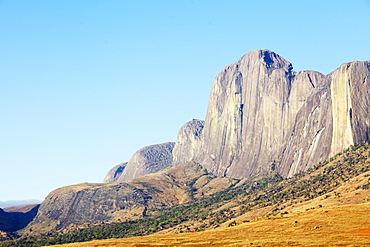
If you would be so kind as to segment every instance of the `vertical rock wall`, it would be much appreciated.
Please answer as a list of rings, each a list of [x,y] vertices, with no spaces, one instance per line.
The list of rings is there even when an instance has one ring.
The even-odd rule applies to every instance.
[[[343,150],[353,144],[363,142],[370,138],[370,62],[354,62],[341,65],[337,70],[326,76],[316,71],[306,71],[294,72],[292,64],[277,54],[268,50],[255,50],[248,53],[237,62],[224,68],[216,77],[210,95],[205,121],[197,120],[189,121],[180,129],[175,146],[145,148],[133,155],[117,181],[122,181],[158,171],[170,165],[175,166],[190,161],[195,161],[217,176],[225,176],[235,178],[243,178],[256,175],[261,175],[275,171],[288,178],[301,170],[305,170]]]
[[[203,139],[201,147],[197,150],[196,160],[215,175],[239,178],[265,174],[275,170],[284,176],[289,177],[300,171],[305,170],[339,152],[353,144],[369,140],[369,89],[370,85],[369,68],[369,62],[355,62],[343,65],[337,70],[327,76],[315,71],[294,72],[290,63],[275,53],[267,50],[254,50],[244,56],[236,63],[226,67],[215,79],[210,96],[208,108],[203,131]]]
[[[194,160],[196,155],[199,151],[201,146],[202,140],[202,133],[204,126],[204,120],[199,120],[193,119],[182,126],[179,131],[177,137],[176,143],[173,150],[173,161],[172,165],[174,166]]]

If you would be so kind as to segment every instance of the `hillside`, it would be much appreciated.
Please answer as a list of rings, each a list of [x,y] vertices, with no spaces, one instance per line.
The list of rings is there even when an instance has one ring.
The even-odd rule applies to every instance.
[[[262,178],[257,177],[241,180],[224,191],[201,197],[192,202],[162,210],[148,212],[144,218],[129,222],[105,224],[86,228],[76,228],[65,234],[51,233],[47,236],[37,236],[21,239],[16,242],[4,243],[4,247],[14,244],[18,246],[37,246],[97,239],[138,236],[153,234],[179,233],[201,231],[206,230],[203,234],[212,234],[213,229],[235,229],[246,229],[249,233],[248,226],[264,226],[275,230],[278,225],[279,231],[284,231],[285,227],[290,226],[286,231],[291,231],[295,221],[307,223],[298,225],[303,232],[302,238],[313,233],[310,228],[318,227],[321,236],[325,236],[333,225],[338,228],[338,234],[345,234],[358,231],[365,234],[370,217],[366,210],[369,210],[370,172],[370,145],[366,144],[356,145],[338,154],[330,160],[319,164],[305,172],[301,172],[289,179],[283,179],[275,173]],[[333,223],[325,228],[323,222],[327,220],[330,214],[333,214]],[[249,239],[254,242],[263,231],[253,227],[256,237]],[[352,225],[342,223],[356,218]],[[180,238],[180,235],[173,235],[169,238]],[[235,233],[235,242],[239,236]],[[355,233],[351,238],[357,238]],[[297,243],[304,245],[308,242]],[[325,211],[332,212],[326,215]],[[192,189],[196,192],[196,186]],[[362,216],[361,220],[356,219]],[[312,223],[308,223],[310,218]],[[347,230],[343,230],[345,226]]]
[[[37,215],[33,220],[22,232],[24,234],[42,233],[59,230],[59,231],[81,225],[84,229],[85,225],[115,222],[123,222],[129,220],[135,220],[153,212],[167,208],[172,206],[189,202],[204,195],[208,195],[223,190],[236,183],[237,180],[229,178],[219,178],[209,174],[200,165],[193,162],[188,162],[162,171],[157,173],[151,174],[132,180],[124,182],[106,183],[101,183],[97,184],[87,183],[63,187],[56,190],[50,193],[40,207]]]

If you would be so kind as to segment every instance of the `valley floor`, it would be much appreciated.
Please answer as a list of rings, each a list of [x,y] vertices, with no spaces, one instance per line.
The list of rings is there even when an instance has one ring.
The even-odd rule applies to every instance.
[[[192,233],[157,235],[119,239],[114,239],[59,245],[64,247],[89,246],[93,247],[104,246],[115,246],[119,247],[124,246],[370,246],[370,203],[362,203],[362,204],[331,207],[324,207],[312,210],[296,213],[278,216],[265,217],[249,222],[242,223],[235,226],[225,228]]]

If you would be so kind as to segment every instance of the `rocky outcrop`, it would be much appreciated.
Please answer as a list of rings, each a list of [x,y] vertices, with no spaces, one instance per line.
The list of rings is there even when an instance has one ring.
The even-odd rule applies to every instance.
[[[30,227],[35,230],[40,231],[48,231],[57,228],[62,228],[71,224],[95,223],[108,220],[114,218],[114,213],[118,211],[131,215],[138,208],[146,207],[146,203],[149,198],[148,194],[129,184],[125,183],[110,183],[108,184],[82,184],[59,188],[49,194],[39,208],[39,212]]]
[[[190,161],[194,160],[195,156],[199,150],[201,146],[202,140],[202,133],[204,126],[204,120],[199,120],[193,119],[182,126],[179,131],[177,137],[176,143],[173,150],[173,166],[174,166]]]
[[[106,175],[103,181],[105,183],[107,183],[116,182],[121,175],[124,170],[126,167],[128,163],[129,162],[125,162],[118,165],[117,165],[110,170]]]
[[[129,161],[118,165],[112,168],[107,174],[102,182],[109,183],[120,181],[125,181],[160,171],[171,166],[174,166],[194,160],[196,154],[201,146],[202,138],[202,132],[204,125],[204,121],[193,119],[182,126],[178,133],[176,143],[171,142],[149,146],[141,149],[134,154]]]
[[[339,69],[326,76],[314,71],[293,72],[291,63],[275,53],[267,50],[256,50],[250,52],[241,58],[237,63],[227,66],[215,79],[211,93],[203,131],[203,139],[201,148],[196,151],[196,160],[215,175],[241,178],[268,173],[276,169],[281,175],[289,177],[300,170],[304,170],[355,143],[366,141],[369,137],[369,90],[370,86],[369,71],[369,62],[355,62],[342,65]]]
[[[114,167],[109,171],[104,180],[104,182],[109,182],[126,181],[134,179],[148,174],[155,173],[171,166],[172,164],[172,153],[175,143],[173,142],[168,142],[166,143],[153,145],[145,147],[135,152],[128,162],[122,164]]]
[[[60,188],[50,193],[40,207],[37,215],[29,227],[38,232],[45,232],[55,229],[64,228],[71,224],[76,225],[87,223],[99,223],[103,221],[121,221],[130,220],[144,216],[147,210],[154,210],[188,202],[195,198],[222,190],[227,188],[237,181],[229,178],[218,178],[208,174],[200,165],[193,162],[189,162],[178,166],[163,170],[162,172],[151,174],[129,181],[112,183],[90,184],[87,183]]]

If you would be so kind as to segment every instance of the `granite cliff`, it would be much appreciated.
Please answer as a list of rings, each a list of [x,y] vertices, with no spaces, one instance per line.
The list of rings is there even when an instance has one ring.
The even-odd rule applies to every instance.
[[[179,131],[177,136],[176,143],[173,150],[173,161],[172,165],[175,166],[195,159],[197,152],[199,152],[202,142],[203,138],[202,137],[202,133],[204,126],[204,120],[199,120],[193,119],[182,126]]]
[[[171,166],[172,162],[172,153],[175,143],[173,142],[168,142],[166,143],[153,145],[142,148],[133,154],[129,161],[118,165],[112,168],[108,173],[104,179],[104,182],[114,182],[131,180],[148,174],[155,173]]]
[[[291,63],[272,51],[266,50],[255,50],[246,54],[237,62],[224,68],[216,77],[210,95],[205,121],[197,120],[190,121],[180,128],[172,153],[162,152],[167,158],[166,166],[175,166],[188,161],[194,161],[200,164],[215,175],[240,178],[266,174],[275,171],[285,177],[289,177],[300,171],[305,170],[339,152],[351,145],[369,140],[369,112],[370,62],[353,62],[344,64],[327,76],[315,71],[305,71],[295,72]],[[126,168],[116,181],[123,181],[149,173],[151,169],[136,174]],[[133,155],[131,170],[142,169],[140,164],[147,162],[150,158],[145,161],[137,159]],[[165,166],[159,166],[154,172]]]
[[[292,64],[277,54],[268,50],[254,50],[245,55],[236,63],[226,67],[216,77],[211,91],[207,113],[202,134],[202,142],[198,149],[194,151],[193,159],[215,175],[239,178],[266,174],[272,171],[276,171],[284,177],[288,177],[300,171],[305,170],[339,152],[353,144],[369,140],[369,130],[370,116],[369,112],[370,62],[354,62],[341,65],[340,68],[326,76],[318,72],[312,71],[305,71],[297,72],[293,71]]]
[[[300,171],[305,170],[341,151],[351,145],[369,140],[369,114],[370,62],[353,62],[344,64],[327,76],[315,71],[305,71],[295,72],[291,63],[272,51],[266,50],[254,50],[241,57],[239,61],[224,68],[216,77],[211,91],[205,121],[193,120],[183,125],[179,131],[173,150],[163,152],[166,158],[166,165],[162,165],[155,169],[142,168],[144,163],[150,163],[151,156],[145,160],[134,158],[136,154],[130,160],[127,167],[117,179],[112,181],[123,181],[153,172],[159,171],[161,167],[174,166],[190,161],[195,161],[215,175],[236,178],[243,178],[277,172],[284,177],[290,177]]]

